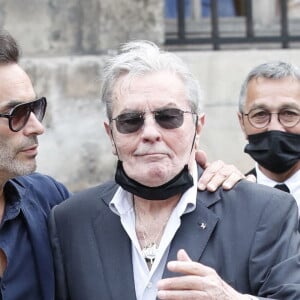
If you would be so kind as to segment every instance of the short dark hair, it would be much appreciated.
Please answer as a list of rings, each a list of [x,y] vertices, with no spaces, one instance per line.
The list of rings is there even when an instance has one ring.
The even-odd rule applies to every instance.
[[[0,30],[0,64],[14,63],[18,63],[20,52],[18,45],[14,38],[6,31],[4,30]]]

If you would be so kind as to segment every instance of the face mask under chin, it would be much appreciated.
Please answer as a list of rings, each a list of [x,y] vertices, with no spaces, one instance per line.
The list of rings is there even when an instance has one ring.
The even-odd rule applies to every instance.
[[[117,168],[115,175],[115,181],[125,190],[135,195],[148,200],[165,200],[175,195],[184,193],[188,189],[193,186],[193,179],[188,169],[188,165],[185,165],[183,169],[172,179],[166,183],[162,185],[155,187],[149,187],[138,182],[128,176],[124,170],[122,161],[118,160]]]

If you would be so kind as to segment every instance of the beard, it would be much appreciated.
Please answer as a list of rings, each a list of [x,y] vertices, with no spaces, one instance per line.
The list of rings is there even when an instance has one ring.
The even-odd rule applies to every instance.
[[[5,142],[0,140],[0,171],[3,175],[6,173],[9,177],[13,177],[18,176],[30,174],[36,170],[36,161],[35,157],[21,159],[18,155],[22,149],[37,143],[37,136],[29,138],[17,147],[15,147]]]

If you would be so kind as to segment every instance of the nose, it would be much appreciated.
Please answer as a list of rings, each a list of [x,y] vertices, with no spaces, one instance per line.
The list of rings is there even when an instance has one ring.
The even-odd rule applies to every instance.
[[[148,142],[152,142],[161,140],[161,136],[160,127],[157,123],[154,118],[154,115],[151,113],[147,114],[145,114],[144,118],[144,122],[142,130],[142,137],[143,141]]]
[[[283,125],[279,122],[278,114],[271,114],[271,119],[269,124],[268,125],[268,131],[275,130],[281,131],[285,131],[285,129]]]
[[[36,115],[32,112],[31,111],[30,116],[24,128],[23,129],[24,134],[29,136],[30,135],[40,135],[44,133],[44,127],[41,122],[37,119]]]

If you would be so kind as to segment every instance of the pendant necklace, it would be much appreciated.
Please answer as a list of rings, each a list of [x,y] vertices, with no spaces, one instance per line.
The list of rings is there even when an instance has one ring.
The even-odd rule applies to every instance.
[[[146,226],[142,223],[141,218],[136,212],[136,216],[139,221],[139,223],[142,228],[141,232],[144,243],[143,242],[144,246],[141,245],[141,251],[143,256],[147,263],[149,262],[151,266],[152,266],[157,255],[158,251],[158,241],[164,230],[167,223],[169,219],[169,216],[162,225],[161,229],[159,230],[157,234],[154,238],[153,241],[149,241],[149,235],[147,232]]]
[[[143,256],[147,263],[149,261],[152,266],[153,264],[155,259],[158,251],[158,248],[157,241],[160,235],[164,229],[167,222],[167,220],[163,225],[162,229],[159,231],[153,242],[147,242],[146,235],[147,234],[146,231],[142,231],[144,241],[146,242],[145,246],[141,248]]]

